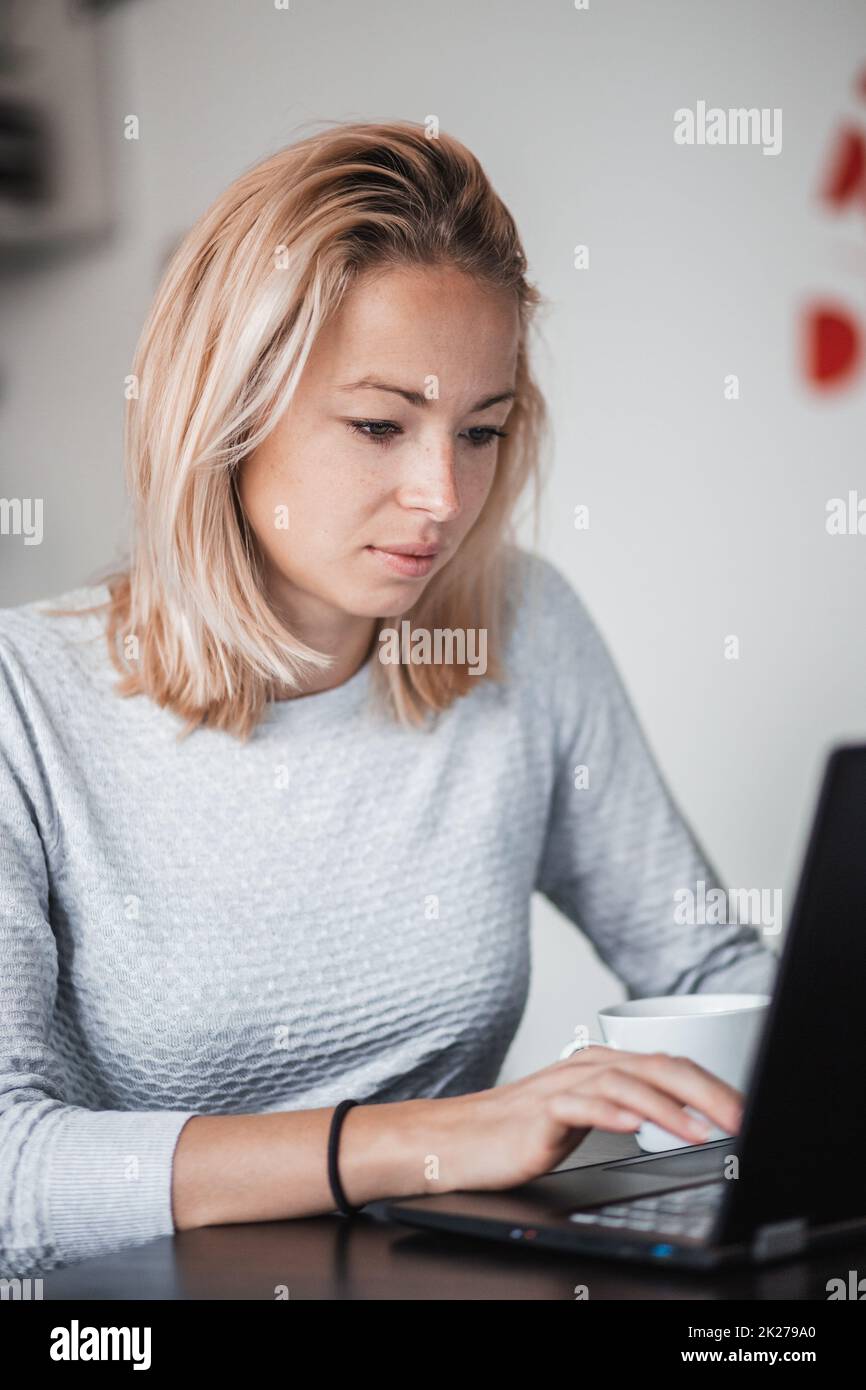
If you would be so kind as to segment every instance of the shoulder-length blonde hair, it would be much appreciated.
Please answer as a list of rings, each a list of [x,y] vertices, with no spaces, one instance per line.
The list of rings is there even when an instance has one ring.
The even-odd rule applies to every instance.
[[[88,611],[108,610],[106,632],[112,662],[123,678],[114,688],[122,696],[145,694],[187,721],[179,738],[206,724],[248,740],[271,698],[304,690],[309,676],[333,662],[286,631],[265,593],[263,558],[240,502],[236,481],[240,464],[277,424],[295,388],[317,334],[355,279],[367,270],[449,263],[492,287],[514,293],[520,306],[516,393],[485,507],[453,559],[435,576],[407,617],[413,629],[487,629],[487,676],[500,679],[507,617],[503,594],[515,503],[532,475],[539,500],[541,441],[547,425],[546,405],[530,371],[526,338],[535,309],[547,300],[526,280],[526,260],[514,222],[470,150],[452,137],[409,122],[337,123],[274,154],[239,176],[189,230],[167,265],[136,350],[124,430],[125,462],[132,507],[129,559],[104,577],[111,597]],[[374,663],[373,680],[395,719],[420,725],[431,710],[442,710],[479,682],[466,666]],[[383,614],[377,631],[396,620]]]

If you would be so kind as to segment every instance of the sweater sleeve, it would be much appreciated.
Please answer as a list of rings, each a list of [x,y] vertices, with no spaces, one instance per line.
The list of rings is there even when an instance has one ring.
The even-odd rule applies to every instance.
[[[738,898],[725,899],[723,911],[701,910],[706,896],[723,884],[667,788],[606,645],[578,595],[555,567],[546,564],[548,640],[553,642],[551,693],[556,731],[556,772],[547,832],[536,887],[587,935],[600,957],[625,984],[628,998],[695,992],[772,993],[778,959],[758,926],[743,923]]]
[[[174,1149],[182,1127],[193,1111],[126,1112],[90,1109],[66,1102],[51,1028],[58,980],[58,956],[49,913],[50,886],[47,855],[56,837],[56,819],[34,732],[34,693],[6,638],[0,638],[0,1272],[14,1276],[33,1268],[50,1268],[172,1233],[171,1174]]]

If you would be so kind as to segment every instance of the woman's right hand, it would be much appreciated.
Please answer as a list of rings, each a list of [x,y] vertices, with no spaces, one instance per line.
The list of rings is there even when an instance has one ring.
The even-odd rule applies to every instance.
[[[443,1129],[438,1179],[425,1184],[425,1191],[507,1189],[551,1171],[575,1148],[592,1127],[620,1133],[633,1131],[648,1120],[694,1144],[707,1140],[710,1132],[683,1108],[688,1104],[727,1132],[736,1133],[742,1119],[743,1096],[735,1088],[687,1058],[661,1053],[641,1054],[594,1045],[519,1080],[490,1089],[431,1103],[440,1108],[435,1129]]]

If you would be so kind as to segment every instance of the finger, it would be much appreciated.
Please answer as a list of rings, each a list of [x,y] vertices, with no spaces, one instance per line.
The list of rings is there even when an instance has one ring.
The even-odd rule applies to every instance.
[[[601,1096],[593,1096],[572,1092],[563,1092],[550,1097],[547,1103],[548,1115],[569,1129],[600,1128],[616,1132],[633,1131],[641,1125],[642,1119],[637,1113],[614,1103]]]
[[[557,1068],[579,1066],[582,1075],[589,1069],[610,1065],[611,1058],[615,1058],[617,1068],[637,1075],[651,1082],[658,1090],[669,1093],[674,1099],[693,1107],[724,1130],[737,1133],[742,1120],[744,1098],[740,1091],[690,1059],[663,1053],[639,1054],[595,1044],[556,1064]],[[559,1071],[551,1067],[552,1076],[549,1084],[558,1086],[561,1080]],[[699,1132],[692,1127],[693,1138]]]
[[[692,1118],[674,1098],[648,1081],[631,1072],[610,1066],[596,1068],[587,1072],[581,1080],[579,1093],[599,1095],[621,1107],[627,1109],[693,1143],[706,1141],[709,1132],[706,1126]]]
[[[583,1067],[609,1064],[611,1056],[616,1057],[615,1065],[622,1070],[638,1075],[683,1103],[691,1105],[723,1129],[735,1132],[741,1124],[744,1099],[741,1092],[688,1058],[662,1053],[642,1054],[620,1050],[592,1048],[586,1055]]]
[[[595,1060],[608,1057],[617,1050],[606,1045],[593,1042],[585,1045],[570,1055],[551,1064],[544,1070],[553,1071],[566,1067],[578,1062],[582,1063],[588,1060],[592,1060],[592,1053]]]
[[[723,1129],[737,1131],[742,1120],[744,1097],[736,1088],[688,1058],[661,1053],[633,1055],[637,1066],[632,1069],[684,1103],[692,1106]]]

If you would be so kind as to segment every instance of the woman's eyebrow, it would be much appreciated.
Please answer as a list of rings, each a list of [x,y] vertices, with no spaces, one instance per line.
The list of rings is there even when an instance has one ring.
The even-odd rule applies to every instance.
[[[342,384],[337,389],[345,391],[351,391],[359,389],[374,389],[391,392],[400,395],[412,405],[423,406],[429,403],[429,398],[420,392],[409,390],[368,377],[354,382]],[[484,398],[471,407],[468,413],[476,413],[503,401],[514,399],[516,394],[515,389],[506,390]]]

